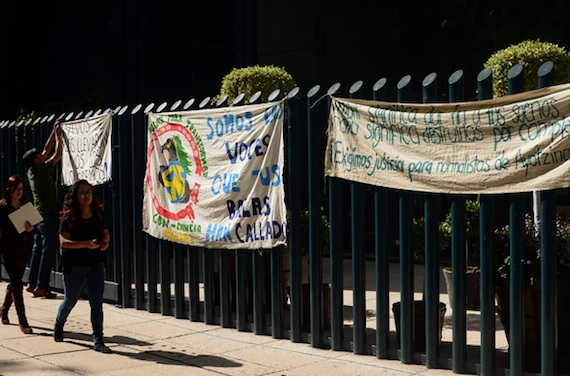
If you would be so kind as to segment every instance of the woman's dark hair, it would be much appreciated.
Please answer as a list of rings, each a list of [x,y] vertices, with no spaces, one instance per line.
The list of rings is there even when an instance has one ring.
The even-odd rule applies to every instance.
[[[5,205],[9,204],[11,199],[11,195],[17,187],[20,184],[24,185],[24,181],[20,176],[16,175],[11,175],[8,179],[6,183],[3,197],[0,201],[0,205]],[[25,191],[20,199],[20,203],[21,205],[25,204],[30,201]]]
[[[63,207],[60,213],[60,218],[66,218],[66,220],[70,225],[74,223],[77,219],[81,220],[81,214],[77,199],[79,187],[83,185],[88,185],[93,192],[93,186],[86,180],[82,179],[74,183],[69,189],[64,198]],[[97,196],[93,193],[92,200],[90,207],[94,214],[96,214],[103,211],[103,207],[102,203]]]

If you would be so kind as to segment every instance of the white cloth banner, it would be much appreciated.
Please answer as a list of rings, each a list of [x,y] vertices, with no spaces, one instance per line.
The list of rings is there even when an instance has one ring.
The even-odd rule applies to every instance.
[[[286,209],[284,201],[283,172],[283,101],[264,104],[180,112],[148,114],[148,144],[143,209],[143,229],[152,236],[181,244],[211,248],[238,249],[271,248],[285,243],[286,229]]]
[[[111,148],[112,124],[112,114],[106,114],[85,119],[62,123],[63,137],[62,172],[62,185],[69,186],[82,179],[89,181],[93,185],[99,185],[111,180],[112,153]]]
[[[491,100],[446,104],[410,104],[333,98],[329,118],[327,153],[325,159],[325,175],[378,186],[414,191],[468,194],[529,192],[535,190],[547,190],[570,187],[570,83]]]

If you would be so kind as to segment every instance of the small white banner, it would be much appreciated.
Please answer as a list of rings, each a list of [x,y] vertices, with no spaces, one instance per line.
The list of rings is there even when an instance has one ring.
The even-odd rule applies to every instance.
[[[88,181],[93,185],[102,184],[111,180],[112,151],[111,153],[112,117],[111,113],[85,119],[62,123],[63,137],[63,148],[61,173],[63,185],[68,186],[72,185],[77,181],[83,179]]]
[[[272,248],[285,242],[286,228],[286,210],[284,200],[283,173],[283,101],[264,104],[170,113],[148,114],[148,141],[146,174],[144,184],[143,229],[152,236],[181,244],[211,248],[238,249]]]
[[[570,83],[491,100],[445,104],[425,104],[395,103],[349,99],[333,99],[330,111],[327,150],[325,161],[325,175],[390,188],[416,191],[465,194],[515,193],[566,188],[570,187]]]

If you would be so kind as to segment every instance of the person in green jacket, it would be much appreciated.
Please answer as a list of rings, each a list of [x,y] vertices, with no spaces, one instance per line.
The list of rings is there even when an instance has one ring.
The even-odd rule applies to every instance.
[[[56,296],[50,289],[49,285],[51,272],[55,265],[56,256],[59,249],[58,226],[58,215],[57,192],[52,174],[57,163],[62,159],[62,129],[57,119],[42,152],[35,148],[29,150],[22,156],[27,168],[27,176],[33,197],[35,207],[43,217],[43,221],[36,226],[38,231],[34,236],[34,242],[29,267],[28,287],[26,291],[30,292],[36,297],[54,298]]]

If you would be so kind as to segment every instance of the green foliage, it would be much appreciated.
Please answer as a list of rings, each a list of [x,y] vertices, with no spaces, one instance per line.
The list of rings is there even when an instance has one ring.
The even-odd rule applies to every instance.
[[[261,91],[261,101],[267,101],[269,94],[276,89],[280,89],[281,95],[290,91],[296,86],[295,82],[290,74],[283,68],[272,66],[262,66],[257,65],[243,68],[233,68],[232,71],[223,78],[219,96],[214,97],[213,103],[225,95],[227,95],[227,104],[231,105],[236,97],[243,92],[246,103],[256,91]]]
[[[465,235],[467,242],[467,261],[470,266],[479,266],[479,213],[480,203],[479,199],[471,199],[466,201],[465,210],[465,225],[466,223]],[[412,235],[413,239],[413,251],[415,260],[425,257],[425,217],[413,219]],[[438,224],[438,250],[445,250],[450,244],[452,228],[452,224],[451,211],[449,211],[446,216],[445,220]]]
[[[468,199],[465,204],[465,236],[467,251],[467,264],[471,266],[479,266],[480,263],[479,250],[480,224],[479,217],[480,204],[479,197],[475,199]],[[445,231],[451,236],[452,224],[452,219],[451,210],[447,213],[445,221],[442,224]]]
[[[425,216],[420,218],[413,218],[412,229],[412,244],[414,259],[422,259],[425,255]],[[438,250],[442,250],[448,247],[450,242],[450,236],[451,232],[447,230],[443,221],[438,226],[438,237],[437,242],[438,246]]]
[[[524,271],[525,282],[528,286],[534,284],[541,274],[540,223],[535,223],[534,219],[530,213],[526,213],[524,221],[524,252],[520,261],[522,267]],[[566,277],[570,276],[570,222],[557,215],[555,235],[555,241],[557,264],[557,275]],[[510,253],[510,227],[507,225],[495,230],[495,250],[497,258],[497,269],[499,277],[505,279],[509,278],[511,262]]]
[[[530,91],[538,88],[538,82],[537,73],[540,66],[547,61],[552,61],[554,65],[554,76],[556,84],[570,82],[570,55],[566,52],[565,48],[549,42],[542,42],[539,40],[528,40],[495,52],[489,58],[484,64],[485,67],[492,69],[493,81],[493,96],[496,98],[504,96],[508,94],[508,72],[514,65],[521,64],[524,66],[523,71],[524,91]]]
[[[301,248],[302,256],[308,259],[309,255],[309,211],[304,211],[300,216],[302,242]],[[324,212],[321,206],[321,243],[323,251],[328,251],[330,242],[330,224],[327,216]]]
[[[184,149],[180,138],[177,134],[174,137],[174,141],[175,141],[178,154],[178,158],[184,167],[188,175],[192,174],[191,173],[190,167],[192,163]]]

